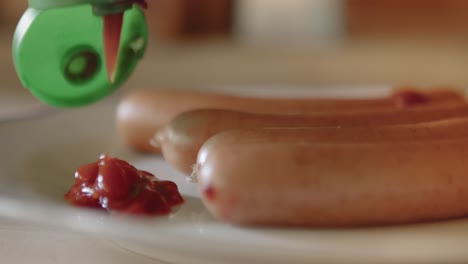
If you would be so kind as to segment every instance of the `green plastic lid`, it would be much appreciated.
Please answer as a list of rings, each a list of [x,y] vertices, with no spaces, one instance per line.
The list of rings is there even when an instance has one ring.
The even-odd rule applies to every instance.
[[[92,0],[29,0],[28,3],[29,3],[29,7],[39,10],[44,10],[72,6],[88,4],[91,4]]]
[[[92,5],[75,5],[80,3],[86,4],[90,1],[61,0],[67,7],[40,10],[31,7],[25,13],[19,23],[13,41],[13,57],[16,69],[21,82],[34,95],[42,101],[50,105],[60,107],[77,107],[93,103],[111,94],[129,78],[138,62],[142,57],[146,49],[148,35],[146,21],[143,11],[135,5],[125,12],[121,38],[116,77],[114,83],[109,82],[105,68],[103,40],[102,34],[103,30],[102,18],[92,14]],[[46,1],[31,1],[34,7],[35,2],[45,3]]]

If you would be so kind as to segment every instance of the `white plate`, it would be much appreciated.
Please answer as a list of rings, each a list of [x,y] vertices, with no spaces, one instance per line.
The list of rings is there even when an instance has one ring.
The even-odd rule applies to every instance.
[[[114,132],[114,123],[115,100],[109,100],[94,106],[76,110],[60,111],[38,119],[0,124],[0,216],[46,224],[59,228],[67,228],[112,237],[115,243],[131,251],[171,263],[307,263],[316,262],[402,263],[431,263],[468,261],[468,221],[462,220],[421,225],[363,229],[292,229],[249,229],[230,226],[212,219],[205,210],[198,196],[195,185],[185,182],[184,176],[174,171],[158,155],[148,156],[136,154],[119,145]],[[173,180],[178,184],[187,202],[178,212],[166,218],[140,219],[69,207],[63,200],[63,195],[72,184],[74,171],[79,165],[96,160],[102,152],[128,160],[139,168],[151,171],[161,178]],[[385,88],[358,91],[346,89],[342,94],[381,94]],[[255,88],[247,90],[259,94]],[[337,90],[329,91],[335,95]]]

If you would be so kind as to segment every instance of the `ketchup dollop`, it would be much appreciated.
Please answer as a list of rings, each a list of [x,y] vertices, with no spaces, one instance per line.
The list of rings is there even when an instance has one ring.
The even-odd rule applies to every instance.
[[[179,192],[177,185],[173,182],[160,180],[152,174],[148,172],[139,170],[125,161],[105,155],[102,155],[98,161],[79,167],[75,174],[75,183],[65,195],[65,199],[73,205],[83,207],[102,208],[108,210],[140,215],[167,215],[171,213],[174,207],[184,204],[184,200]]]
[[[401,108],[405,108],[409,107],[416,106],[428,103],[430,101],[427,95],[423,94],[422,92],[411,90],[402,90],[394,93],[393,96],[396,105]]]

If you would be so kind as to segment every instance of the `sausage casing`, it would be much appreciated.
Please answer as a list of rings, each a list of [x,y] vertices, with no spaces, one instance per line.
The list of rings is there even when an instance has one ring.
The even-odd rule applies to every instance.
[[[410,140],[379,142],[361,142],[347,143],[339,142],[311,143],[294,137],[257,140],[245,135],[243,131],[228,131],[213,136],[203,146],[198,156],[196,171],[204,203],[215,217],[233,224],[244,225],[304,226],[323,227],[350,227],[374,225],[403,224],[447,219],[465,216],[468,212],[468,136],[448,139]]]

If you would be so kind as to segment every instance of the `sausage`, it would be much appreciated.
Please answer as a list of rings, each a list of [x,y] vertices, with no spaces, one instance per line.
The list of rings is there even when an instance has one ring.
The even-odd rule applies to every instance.
[[[116,117],[116,127],[119,136],[124,143],[139,151],[148,152],[159,152],[160,150],[150,145],[150,140],[156,131],[165,125],[178,114],[190,110],[205,108],[214,108],[261,113],[304,114],[319,112],[342,112],[369,111],[391,109],[424,104],[443,104],[447,102],[461,102],[465,100],[462,93],[444,88],[427,91],[418,91],[412,88],[401,88],[389,97],[369,99],[292,99],[257,98],[211,93],[179,91],[158,91],[152,90],[135,92],[125,97],[118,106]]]
[[[355,133],[359,136],[365,136],[371,133],[385,133],[389,129],[380,127],[398,124],[412,124],[461,116],[468,116],[468,104],[453,104],[438,107],[434,106],[376,112],[348,113],[333,114],[301,115],[278,115],[260,114],[223,110],[204,109],[187,112],[180,115],[173,120],[163,129],[158,132],[154,139],[155,143],[160,146],[165,159],[175,168],[183,173],[190,174],[200,148],[204,142],[212,136],[220,132],[233,129],[249,129],[275,127],[321,127],[312,131],[318,135],[309,135],[315,138],[321,138],[325,136],[331,136],[335,133]],[[410,129],[404,128],[402,133],[423,133],[428,125],[414,126]],[[335,130],[336,126],[345,127],[363,126],[363,128],[352,130]]]
[[[446,139],[442,138],[436,139],[432,138],[394,141],[344,142],[309,142],[301,137],[277,138],[249,137],[241,131],[226,131],[212,137],[204,144],[199,153],[195,172],[198,178],[198,184],[204,204],[216,218],[234,225],[251,226],[344,227],[404,224],[450,219],[468,215],[468,136]]]
[[[453,118],[416,124],[407,124],[383,126],[369,127],[362,126],[356,127],[317,127],[313,128],[301,127],[273,128],[241,129],[228,130],[225,137],[226,142],[234,142],[241,139],[245,143],[277,142],[286,143],[332,143],[350,144],[351,143],[381,143],[407,141],[411,142],[420,141],[463,138],[468,137],[468,117]]]

